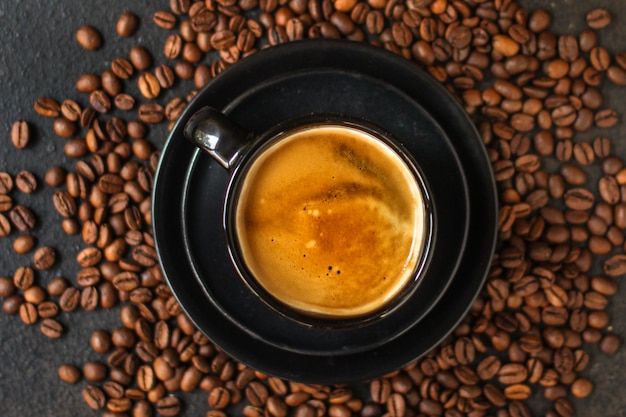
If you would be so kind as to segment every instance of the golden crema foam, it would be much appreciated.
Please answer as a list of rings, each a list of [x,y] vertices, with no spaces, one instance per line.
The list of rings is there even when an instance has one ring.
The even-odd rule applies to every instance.
[[[422,253],[427,231],[425,202],[421,189],[412,171],[393,149],[374,136],[355,128],[338,125],[318,125],[289,133],[265,150],[252,163],[243,181],[235,211],[235,227],[243,260],[258,283],[269,293],[285,305],[308,315],[339,318],[362,316],[380,309],[397,296],[413,278]]]

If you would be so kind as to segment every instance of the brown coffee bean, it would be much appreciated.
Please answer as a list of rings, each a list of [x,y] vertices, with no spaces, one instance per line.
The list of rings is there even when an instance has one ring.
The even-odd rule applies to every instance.
[[[58,305],[54,302],[50,301],[42,301],[37,307],[38,313],[40,317],[45,319],[47,318],[51,318],[55,317],[58,313],[59,309]]]
[[[44,182],[49,186],[55,188],[59,186],[65,182],[65,171],[62,167],[58,166],[52,166],[46,173],[44,177]]]
[[[597,112],[594,117],[594,121],[596,126],[603,128],[607,128],[615,125],[618,121],[618,116],[615,110],[611,109],[605,109]]]
[[[105,91],[101,90],[94,90],[90,95],[89,100],[90,104],[94,110],[100,113],[106,113],[110,111],[111,107],[111,100],[109,96]]]
[[[103,330],[97,330],[92,333],[90,340],[90,344],[93,350],[98,353],[106,353],[110,350],[111,346],[111,336],[107,331]]]
[[[621,346],[621,338],[617,335],[613,333],[609,333],[604,336],[600,342],[600,350],[604,353],[608,355],[613,355],[618,351]]]
[[[268,392],[264,385],[258,382],[254,381],[249,383],[245,390],[246,397],[251,404],[259,407],[264,405],[268,397]]]
[[[613,66],[609,66],[606,72],[607,77],[614,85],[621,86],[626,86],[626,71],[620,67],[612,65]]]
[[[133,35],[136,31],[139,23],[138,17],[134,14],[130,12],[124,12],[119,18],[116,24],[116,31],[119,36],[124,37],[129,37]]]
[[[49,117],[55,118],[59,116],[60,112],[60,106],[57,101],[51,98],[47,97],[41,97],[36,99],[34,106],[34,110],[39,114],[44,116]]]
[[[568,62],[574,61],[578,56],[579,52],[579,48],[577,39],[572,35],[561,35],[558,40],[558,46],[559,56],[564,60]]]
[[[15,287],[21,290],[25,290],[31,287],[35,281],[35,271],[31,267],[27,266],[21,266],[16,269],[13,275],[13,282],[15,285]]]
[[[10,211],[13,206],[13,201],[11,197],[7,195],[3,194],[0,194],[0,212],[5,212]]]
[[[134,46],[130,51],[129,57],[132,64],[136,70],[141,71],[147,70],[152,64],[152,56],[150,52],[145,48],[141,46]]]
[[[370,394],[373,401],[377,403],[382,404],[386,403],[391,393],[391,386],[390,382],[386,379],[374,379],[370,384]]]
[[[167,39],[164,46],[163,53],[166,58],[170,59],[174,59],[178,58],[182,51],[183,47],[183,41],[179,34],[171,34]]]
[[[9,221],[6,216],[0,213],[0,237],[8,236],[11,232],[11,225]]]
[[[89,25],[85,25],[78,29],[76,33],[76,39],[80,46],[87,50],[92,51],[99,49],[102,43],[102,39],[100,33],[96,29]]]
[[[96,361],[87,361],[83,366],[83,376],[89,381],[96,382],[104,380],[107,376],[108,371],[106,365],[100,362]]]
[[[40,326],[40,330],[46,337],[51,338],[60,338],[63,332],[63,327],[59,322],[55,320],[50,318],[46,318],[41,322]]]
[[[89,407],[95,410],[103,409],[105,405],[106,399],[104,392],[98,387],[94,385],[88,385],[82,390],[82,395],[85,402]]]
[[[604,271],[608,276],[613,277],[619,276],[625,274],[626,274],[626,255],[622,254],[617,254],[605,260],[604,265]]]
[[[567,191],[564,195],[565,205],[569,208],[576,210],[586,210],[590,209],[593,205],[595,201],[595,196],[591,192],[586,189],[582,188],[574,188]]]
[[[134,71],[133,64],[125,58],[120,57],[115,59],[111,63],[111,70],[118,78],[126,80],[132,76]]]
[[[102,88],[110,97],[114,97],[122,91],[122,85],[120,79],[111,71],[107,70],[102,73],[101,78]]]
[[[36,269],[40,270],[44,270],[48,269],[54,265],[56,261],[56,251],[52,247],[48,246],[43,246],[38,248],[35,252],[33,256],[33,263]]]
[[[21,231],[26,232],[34,228],[36,223],[36,219],[34,214],[28,207],[21,205],[15,205],[9,213],[9,217],[12,223],[15,227]]]
[[[59,367],[58,372],[59,377],[62,381],[67,383],[74,384],[79,381],[82,375],[80,369],[73,365],[68,364],[64,364]]]
[[[0,277],[0,297],[10,297],[14,293],[16,288],[14,283],[12,279],[8,277]]]
[[[230,402],[231,397],[230,392],[225,388],[221,387],[217,387],[211,391],[209,397],[208,402],[210,407],[214,409],[223,409],[227,407]]]
[[[38,312],[36,306],[28,302],[23,302],[19,307],[19,314],[24,324],[31,325],[35,323],[38,319]]]
[[[536,9],[530,16],[528,22],[529,29],[534,32],[539,33],[543,32],[550,27],[552,21],[552,17],[548,11],[544,9]]]
[[[85,93],[90,93],[102,87],[101,81],[101,77],[95,74],[87,73],[81,75],[78,79],[75,86],[77,91]]]
[[[497,357],[492,355],[487,357],[481,361],[478,365],[477,370],[479,377],[483,380],[488,380],[495,376],[499,371],[501,366],[501,362]]]
[[[154,372],[151,366],[147,365],[144,365],[139,367],[136,375],[137,385],[141,391],[147,392],[151,390],[154,386],[156,381],[155,379]]]
[[[149,99],[153,99],[157,97],[160,93],[160,89],[161,87],[157,77],[150,73],[144,73],[139,77],[138,82],[138,86],[140,91],[143,96]]]
[[[598,8],[599,9],[594,9],[587,13],[586,18],[587,25],[591,28],[596,30],[604,28],[608,26],[611,22],[611,15],[606,9]]]
[[[139,106],[138,112],[139,118],[142,122],[149,123],[158,123],[162,121],[164,117],[164,110],[162,106],[158,104],[154,103],[147,103]]]
[[[495,51],[496,51],[507,57],[513,56],[517,54],[521,46],[518,43],[508,36],[500,34],[498,34],[493,37],[493,41],[492,45]]]
[[[172,29],[176,26],[177,22],[177,18],[173,13],[163,10],[158,10],[153,15],[153,22],[159,27],[166,29]]]
[[[135,99],[131,96],[127,94],[117,94],[114,98],[113,104],[114,102],[114,104],[118,109],[127,111],[132,109],[134,107],[135,103]]]
[[[166,396],[156,401],[156,411],[161,415],[165,417],[175,417],[180,413],[181,409],[181,405],[180,401],[178,397],[172,396]]]
[[[568,104],[564,105],[558,107],[553,110],[551,115],[553,121],[555,125],[560,126],[569,126],[575,122],[577,113],[573,106]]]
[[[71,287],[67,287],[63,292],[60,297],[59,302],[59,306],[63,311],[68,312],[74,311],[78,306],[80,302],[80,298],[81,296],[80,291],[75,288]]]
[[[603,200],[609,204],[613,205],[617,204],[620,200],[620,196],[619,185],[615,177],[611,176],[603,176],[600,180],[598,186],[600,194]]]
[[[56,210],[61,216],[65,218],[69,218],[76,214],[76,204],[74,198],[70,195],[68,191],[64,190],[60,190],[53,194],[53,204]]]
[[[28,194],[34,192],[37,188],[37,181],[35,177],[31,172],[23,170],[17,173],[15,177],[15,185],[18,190],[23,193]]]
[[[12,143],[16,148],[21,149],[25,148],[28,144],[30,140],[30,130],[29,126],[27,122],[23,120],[19,120],[14,122],[12,126],[11,133],[11,139]]]
[[[0,194],[8,194],[13,188],[13,180],[10,174],[9,174],[5,172],[0,172]]]

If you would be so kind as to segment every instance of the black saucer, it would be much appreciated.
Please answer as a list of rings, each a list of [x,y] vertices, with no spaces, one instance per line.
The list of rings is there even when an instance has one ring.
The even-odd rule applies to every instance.
[[[450,247],[449,258],[439,258],[441,272],[439,286],[443,291],[453,277],[451,286],[436,305],[438,297],[409,311],[416,325],[406,328],[406,317],[389,322],[389,326],[376,328],[377,346],[339,336],[312,339],[300,329],[258,314],[259,309],[234,282],[232,268],[218,248],[223,247],[220,194],[228,180],[227,172],[180,138],[181,125],[176,127],[163,152],[162,162],[155,180],[153,215],[157,246],[165,273],[175,294],[192,319],[214,342],[240,361],[271,374],[311,382],[338,382],[375,376],[398,367],[424,353],[445,336],[462,317],[482,284],[495,241],[496,201],[490,166],[474,128],[462,110],[441,86],[410,63],[383,50],[356,43],[321,41],[308,41],[270,49],[254,56],[225,72],[200,93],[181,118],[182,123],[199,107],[206,105],[225,109],[234,120],[258,133],[281,121],[300,114],[351,110],[372,119],[399,137],[417,138],[404,143],[427,173],[437,172],[437,180],[448,185],[436,200],[451,208],[458,197],[456,212],[452,208],[442,226],[449,241],[459,243]],[[207,280],[226,284],[207,288]],[[468,247],[464,247],[466,230],[469,226]],[[341,350],[343,339],[352,344]],[[424,139],[423,131],[436,133]],[[463,171],[467,180],[467,190],[463,180]],[[188,219],[195,219],[191,228]],[[424,122],[432,125],[425,130]],[[465,207],[466,195],[470,201]]]

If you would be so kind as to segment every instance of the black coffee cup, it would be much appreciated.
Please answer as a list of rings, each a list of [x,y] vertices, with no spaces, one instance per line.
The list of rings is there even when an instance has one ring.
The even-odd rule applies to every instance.
[[[231,260],[240,277],[258,297],[276,312],[310,326],[325,327],[357,326],[390,314],[410,298],[418,288],[430,257],[430,247],[436,225],[428,186],[419,167],[398,141],[373,124],[349,116],[333,114],[313,114],[289,120],[259,135],[248,132],[217,110],[205,107],[194,114],[185,125],[185,137],[212,157],[230,173],[230,183],[224,201],[224,225]]]

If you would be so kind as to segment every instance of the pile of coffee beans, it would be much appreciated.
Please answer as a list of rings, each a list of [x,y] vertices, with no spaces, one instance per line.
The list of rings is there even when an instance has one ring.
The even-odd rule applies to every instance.
[[[206,391],[208,417],[223,417],[232,413],[252,417],[350,417],[486,416],[517,417],[534,415],[526,401],[532,396],[546,399],[544,416],[574,416],[575,399],[592,395],[594,383],[583,375],[590,362],[589,347],[595,343],[607,355],[618,351],[622,339],[608,330],[611,321],[606,309],[618,287],[616,279],[626,273],[626,169],[623,159],[612,153],[612,139],[601,135],[587,141],[581,133],[616,125],[618,113],[603,104],[602,83],[626,86],[626,52],[611,55],[600,43],[603,28],[611,24],[611,13],[603,9],[590,10],[585,19],[588,28],[579,33],[558,35],[550,31],[552,16],[545,10],[526,10],[514,0],[171,0],[154,11],[153,23],[164,30],[162,51],[150,51],[138,45],[127,56],[107,57],[111,68],[98,74],[84,73],[68,91],[68,97],[41,97],[34,103],[35,121],[66,140],[62,152],[76,161],[72,170],[51,166],[43,181],[55,190],[50,207],[58,213],[64,232],[81,237],[84,245],[75,260],[81,268],[76,276],[40,282],[39,272],[52,266],[60,249],[40,244],[30,232],[38,219],[28,207],[15,203],[17,193],[29,193],[41,186],[30,172],[0,173],[0,237],[13,237],[15,253],[32,253],[32,262],[0,280],[3,313],[18,315],[26,325],[38,325],[45,337],[58,338],[64,333],[58,313],[116,307],[121,323],[116,329],[95,329],[89,343],[102,360],[60,366],[58,378],[68,383],[87,381],[81,392],[87,406],[107,416],[177,416],[183,408],[180,392]],[[492,161],[499,192],[499,242],[485,288],[463,321],[446,340],[426,356],[393,373],[353,386],[318,386],[285,381],[256,372],[227,357],[191,324],[164,282],[151,235],[150,192],[160,152],[153,146],[163,139],[150,137],[150,124],[173,124],[197,90],[164,102],[162,92],[187,79],[198,89],[235,62],[266,47],[305,38],[340,38],[373,43],[413,61],[450,89],[474,120]],[[108,36],[132,37],[139,25],[137,15],[122,10],[116,27],[106,31]],[[76,30],[76,41],[87,51],[98,51],[103,41],[102,34],[88,24]],[[31,122],[18,120],[11,129],[11,143],[20,150],[29,146]],[[140,94],[129,94],[131,84]]]

